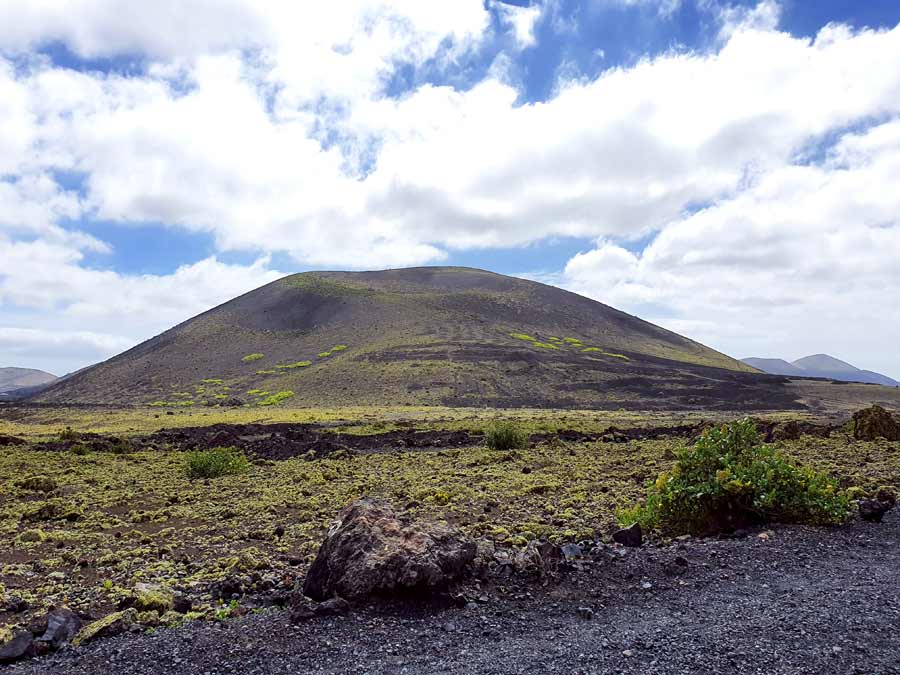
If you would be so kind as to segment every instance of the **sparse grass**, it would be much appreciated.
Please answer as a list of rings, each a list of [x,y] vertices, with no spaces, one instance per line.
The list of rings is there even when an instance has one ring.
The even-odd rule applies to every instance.
[[[485,442],[488,448],[492,450],[508,450],[526,447],[528,443],[528,434],[521,430],[519,426],[513,422],[509,421],[497,421],[488,428],[485,433]]]
[[[246,472],[249,468],[249,462],[241,451],[233,447],[221,447],[205,450],[185,453],[185,473],[189,479],[214,478],[226,475],[233,475]]]
[[[348,349],[348,346],[344,344],[339,344],[332,347],[331,351],[334,352],[344,351],[344,350]]]
[[[194,400],[181,400],[173,401],[158,400],[147,404],[152,407],[190,407],[194,405]]]
[[[257,370],[255,374],[258,375],[275,375],[279,372],[273,369],[265,369],[263,370]]]
[[[513,332],[515,333],[510,333],[510,336],[520,340],[533,342],[537,341],[535,337],[524,333],[517,333]]]
[[[221,385],[225,382],[219,378],[207,378],[201,380],[201,384]]]
[[[250,353],[241,358],[242,362],[252,362],[263,359],[266,356],[262,353]]]
[[[272,406],[277,405],[294,396],[294,392],[288,390],[286,391],[281,391],[270,395],[262,399],[258,402],[258,405],[263,406]]]

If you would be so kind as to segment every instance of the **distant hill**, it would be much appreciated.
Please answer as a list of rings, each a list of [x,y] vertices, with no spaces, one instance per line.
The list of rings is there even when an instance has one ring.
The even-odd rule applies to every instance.
[[[312,272],[289,276],[227,302],[117,356],[59,382],[35,397],[38,401],[173,406],[224,404],[307,406],[374,405],[434,405],[627,408],[780,409],[800,406],[785,379],[763,375],[734,359],[667,330],[577,294],[543,284],[469,268],[427,267],[373,272]]]
[[[35,387],[51,383],[57,379],[56,376],[41,370],[25,368],[11,367],[0,367],[0,394],[12,392],[19,389]]]
[[[742,361],[763,372],[778,375],[793,375],[802,376],[804,371],[793,364],[782,359],[772,358],[747,358]]]
[[[900,386],[900,382],[880,373],[860,369],[846,362],[825,354],[816,354],[790,362],[775,358],[747,358],[742,361],[766,373],[791,376],[827,378],[840,381],[859,382],[892,386]]]

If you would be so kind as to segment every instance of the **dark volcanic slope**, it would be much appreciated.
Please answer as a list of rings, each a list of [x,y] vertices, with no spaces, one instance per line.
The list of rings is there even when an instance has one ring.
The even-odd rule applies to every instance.
[[[662,408],[785,408],[795,405],[783,378],[755,374],[750,367],[681,336],[584,297],[543,284],[472,269],[431,267],[375,272],[317,272],[290,276],[237,298],[180,325],[108,361],[80,373],[40,394],[40,400],[64,403],[159,404],[198,405],[235,398],[254,405],[279,392],[293,392],[280,405],[403,405],[416,404]]]

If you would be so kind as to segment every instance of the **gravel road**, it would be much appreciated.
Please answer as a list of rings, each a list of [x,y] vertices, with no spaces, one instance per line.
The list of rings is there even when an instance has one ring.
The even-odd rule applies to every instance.
[[[9,673],[406,673],[411,675],[445,673],[517,674],[522,673],[616,673],[627,674],[728,673],[792,674],[851,673],[862,675],[900,674],[900,509],[888,514],[881,525],[856,522],[840,528],[781,527],[753,531],[742,539],[685,541],[669,546],[604,552],[580,564],[558,584],[501,580],[472,591],[474,600],[465,607],[441,608],[382,603],[358,609],[347,617],[317,618],[293,627],[283,610],[254,614],[217,624],[195,623],[176,630],[123,635],[12,667]]]

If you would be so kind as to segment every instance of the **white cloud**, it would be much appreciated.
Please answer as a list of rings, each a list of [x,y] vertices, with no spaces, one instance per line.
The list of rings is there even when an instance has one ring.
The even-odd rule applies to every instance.
[[[895,307],[900,291],[900,194],[883,188],[900,180],[900,120],[895,119],[860,134],[847,134],[835,146],[822,166],[789,166],[776,168],[757,178],[748,190],[669,224],[640,256],[607,242],[570,260],[564,273],[567,286],[701,338],[719,348],[739,356],[771,356],[797,358],[813,350],[854,357],[860,366],[898,374],[895,337],[900,331],[900,316]]]
[[[569,263],[567,283],[601,298],[644,309],[729,349],[764,341],[773,331],[752,331],[770,305],[788,328],[791,309],[820,302],[824,316],[871,313],[880,288],[894,288],[886,256],[896,252],[894,121],[900,114],[900,71],[883,65],[900,62],[900,27],[882,32],[829,25],[812,40],[777,31],[781,6],[766,0],[751,9],[720,9],[721,40],[711,53],[672,52],[587,79],[560,82],[552,99],[523,105],[520,90],[500,75],[514,50],[497,56],[487,78],[468,88],[420,84],[398,99],[384,93],[399,68],[452,70],[491,39],[490,14],[481,0],[453,3],[365,0],[330,4],[313,12],[297,2],[112,2],[108,0],[0,2],[0,90],[0,302],[59,311],[60,331],[82,330],[79,322],[99,322],[97,332],[133,340],[272,277],[265,255],[285,252],[303,264],[369,268],[440,261],[455,249],[515,246],[561,236],[592,238],[602,243]],[[245,251],[260,257],[254,266],[228,266],[213,258],[156,278],[90,270],[82,252],[106,246],[65,223],[79,218],[108,220],[126,226],[148,221],[212,235],[219,251]],[[151,60],[146,70],[127,77],[59,68],[28,51],[56,39],[81,57],[136,56]],[[525,8],[501,9],[520,49],[530,45],[544,4]],[[660,231],[649,250],[636,255],[614,242]],[[825,163],[807,165],[824,137],[844,136]],[[162,307],[152,326],[139,315],[145,301]],[[83,179],[82,191],[56,179],[60,172]],[[846,128],[867,129],[875,119],[886,123],[861,134],[847,135]],[[707,317],[717,302],[729,325]],[[742,312],[758,321],[736,332]],[[679,6],[671,1],[656,4],[663,15]],[[820,280],[841,278],[840,294]],[[705,297],[693,305],[678,294]]]
[[[536,45],[535,26],[542,14],[542,6],[538,4],[525,7],[508,4],[501,1],[493,3],[503,18],[510,26],[517,45],[521,50]]]
[[[727,5],[723,7],[715,6],[720,24],[719,38],[724,40],[730,37],[736,32],[752,30],[763,31],[770,31],[776,29],[780,22],[782,10],[781,4],[775,0],[763,0],[753,7],[735,6]]]

